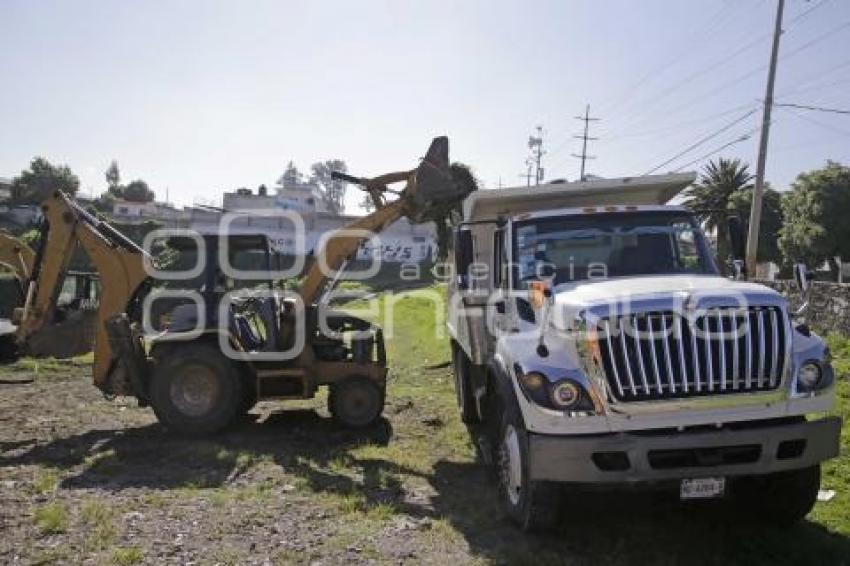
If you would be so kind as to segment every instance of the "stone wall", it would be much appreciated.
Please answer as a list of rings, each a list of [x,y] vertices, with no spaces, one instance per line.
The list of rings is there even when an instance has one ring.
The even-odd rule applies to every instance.
[[[842,284],[830,282],[814,281],[812,284],[809,307],[806,317],[809,324],[817,331],[821,333],[836,331],[850,336],[850,284]],[[783,294],[791,302],[792,309],[796,309],[801,301],[801,295],[796,284],[793,280],[779,280],[775,281],[760,281],[760,283],[775,289]]]

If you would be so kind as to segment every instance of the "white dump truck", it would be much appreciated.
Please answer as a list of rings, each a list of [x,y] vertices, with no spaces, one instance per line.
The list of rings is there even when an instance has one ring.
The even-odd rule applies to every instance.
[[[832,406],[834,377],[828,349],[775,290],[735,277],[723,277],[711,246],[691,210],[665,204],[695,180],[694,174],[671,174],[480,191],[467,197],[454,241],[455,275],[449,286],[449,327],[459,408],[484,459],[497,467],[501,502],[508,515],[526,529],[550,526],[557,516],[562,488],[604,484],[677,490],[682,500],[727,497],[736,516],[745,513],[765,522],[788,523],[802,519],[814,505],[820,485],[820,462],[838,455],[841,419],[822,415]],[[740,256],[742,239],[736,222],[730,222],[732,246]],[[801,287],[808,286],[804,270],[799,270]]]

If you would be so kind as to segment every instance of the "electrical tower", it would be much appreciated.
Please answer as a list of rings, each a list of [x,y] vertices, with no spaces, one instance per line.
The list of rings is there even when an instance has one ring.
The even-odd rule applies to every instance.
[[[599,121],[600,118],[589,117],[589,103],[586,107],[586,111],[584,116],[575,116],[574,118],[584,122],[583,134],[572,136],[583,140],[581,154],[572,154],[572,156],[581,159],[581,165],[579,181],[583,181],[586,180],[585,169],[586,160],[595,158],[597,156],[587,155],[587,142],[600,139],[596,137],[589,137],[588,133],[589,129],[589,123],[593,121]]]
[[[530,151],[530,155],[526,162],[528,166],[528,186],[530,186],[531,170],[533,165],[535,169],[535,185],[539,185],[544,177],[544,170],[541,165],[542,156],[546,153],[543,149],[543,127],[538,125],[536,128],[536,135],[529,136],[528,145]]]

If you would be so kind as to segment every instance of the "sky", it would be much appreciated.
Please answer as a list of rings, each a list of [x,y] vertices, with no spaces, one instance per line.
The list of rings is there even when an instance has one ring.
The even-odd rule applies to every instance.
[[[104,172],[112,158],[119,161],[123,180],[144,179],[158,195],[178,204],[219,203],[223,191],[274,184],[291,159],[304,171],[315,161],[341,157],[353,174],[367,176],[415,166],[434,135],[449,135],[452,159],[469,164],[486,187],[523,185],[529,135],[542,125],[545,179],[578,178],[581,122],[575,119],[590,104],[590,132],[588,173],[610,177],[696,169],[717,156],[738,157],[755,167],[776,0],[719,0],[405,1],[100,1],[0,0],[0,177],[15,177],[35,155],[70,166],[80,178],[82,193],[97,195],[105,189]],[[787,0],[776,85],[776,101],[850,110],[850,0]],[[850,115],[777,107],[773,112],[766,177],[775,188],[786,189],[800,172],[820,167],[829,159],[850,164]],[[357,190],[349,188],[347,212],[356,212]],[[747,134],[751,137],[712,153]]]

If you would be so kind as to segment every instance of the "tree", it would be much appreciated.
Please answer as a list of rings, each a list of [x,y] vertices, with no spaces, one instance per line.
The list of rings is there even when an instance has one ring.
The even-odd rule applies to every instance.
[[[331,177],[331,173],[334,171],[345,173],[348,171],[345,161],[338,159],[332,159],[321,162],[314,163],[311,167],[312,175],[311,173],[310,182],[316,184],[319,188],[323,200],[327,205],[330,211],[336,214],[341,214],[344,209],[344,199],[347,183]]]
[[[433,203],[429,205],[426,215],[426,219],[434,222],[436,226],[438,255],[438,260],[443,260],[447,257],[451,240],[452,228],[459,220],[461,216],[461,204],[464,198],[477,189],[479,183],[469,166],[459,162],[451,163],[450,169],[452,178],[459,190],[459,198]]]
[[[763,196],[761,221],[759,242],[757,254],[759,261],[771,261],[781,265],[783,261],[783,255],[778,245],[779,233],[783,223],[783,215],[782,206],[783,194],[766,186]],[[753,191],[753,187],[746,187],[735,192],[729,197],[729,211],[736,213],[742,222],[743,233],[747,235]]]
[[[281,188],[294,187],[303,183],[303,174],[298,170],[293,161],[289,161],[284,172],[278,180],[277,183]]]
[[[780,232],[779,246],[787,262],[805,261],[811,266],[827,261],[836,275],[838,267],[834,260],[836,256],[850,259],[850,173],[850,167],[829,160],[824,168],[802,173],[797,178],[783,202],[784,224]]]
[[[16,204],[39,204],[55,191],[59,190],[72,196],[77,193],[80,183],[78,178],[67,165],[54,166],[43,157],[36,157],[31,162],[28,170],[23,170],[20,175],[14,178],[12,182],[12,202]]]
[[[119,167],[117,161],[113,159],[105,172],[105,177],[107,184],[108,190],[111,192],[119,187],[120,187],[120,174]]]
[[[720,158],[717,162],[711,161],[703,170],[697,183],[688,189],[685,193],[686,199],[684,204],[693,210],[696,215],[708,230],[714,230],[717,235],[717,254],[722,266],[730,254],[726,222],[731,197],[736,191],[752,188],[751,182],[753,178],[748,169],[748,165],[737,159],[728,159]]]
[[[133,181],[123,188],[123,199],[132,202],[150,202],[154,200],[155,194],[148,186],[146,182],[142,180]]]

